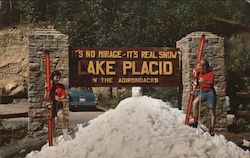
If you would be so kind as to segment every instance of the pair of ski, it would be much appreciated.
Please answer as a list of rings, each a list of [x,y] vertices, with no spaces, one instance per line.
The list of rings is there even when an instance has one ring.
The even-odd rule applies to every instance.
[[[49,146],[52,146],[53,144],[54,126],[56,126],[52,124],[54,124],[54,119],[52,117],[52,109],[51,111],[52,105],[51,105],[52,103],[50,97],[49,98],[48,96],[46,101],[48,106],[49,104],[48,111],[48,117],[49,115],[48,120],[48,142]],[[51,94],[50,93],[50,91],[52,87],[50,79],[50,56],[48,50],[44,50],[45,52],[45,59],[46,75],[46,80],[47,86],[45,90],[47,91],[47,95]]]
[[[56,119],[52,118],[52,102],[49,96],[46,101],[47,102],[48,110],[48,145],[51,146],[58,144],[58,143],[63,140],[59,138],[56,138],[55,133],[55,124],[56,126],[55,120]],[[46,90],[48,95],[49,95],[51,90],[52,86],[50,78],[50,56],[48,50],[43,50],[45,53],[45,59],[46,75],[46,80],[47,86],[45,90]],[[71,130],[69,131],[73,133],[74,130]]]
[[[197,83],[197,76],[193,76],[192,81],[191,90],[188,103],[187,107],[186,112],[185,124],[188,125],[190,124],[190,117],[193,106],[193,102],[195,98],[195,95],[194,95],[197,88],[198,83],[197,85],[196,81]],[[196,61],[195,68],[194,68],[196,72],[198,72],[199,66],[199,64],[202,58],[203,54],[202,52],[204,47],[205,40],[205,36],[203,33],[200,39],[199,48],[197,55]],[[205,132],[208,131],[207,127],[201,124],[201,123],[197,123],[199,124],[199,128],[203,131]],[[194,118],[199,119],[198,117],[198,113],[196,113]],[[195,120],[195,122],[198,122],[198,120]]]

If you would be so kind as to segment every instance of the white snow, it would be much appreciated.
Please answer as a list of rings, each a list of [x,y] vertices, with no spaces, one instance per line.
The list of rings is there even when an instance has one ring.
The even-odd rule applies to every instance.
[[[233,143],[227,140],[221,135],[212,137],[207,133],[197,135],[197,130],[184,125],[184,115],[182,111],[172,108],[161,100],[151,98],[146,96],[140,97],[132,97],[121,101],[117,108],[109,111],[90,121],[88,126],[85,127],[79,126],[79,130],[76,134],[76,138],[71,141],[61,143],[57,146],[51,147],[44,146],[41,151],[34,151],[27,155],[27,158],[95,158],[178,158],[187,158],[191,157],[204,158],[249,158],[250,154],[249,151],[245,151],[238,147]]]
[[[132,97],[135,97],[142,96],[141,89],[141,87],[132,87]]]
[[[243,146],[250,147],[250,141],[248,141],[244,139],[243,140]]]

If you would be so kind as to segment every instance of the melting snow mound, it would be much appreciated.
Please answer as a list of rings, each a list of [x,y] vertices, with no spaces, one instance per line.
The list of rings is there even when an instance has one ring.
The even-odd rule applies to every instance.
[[[120,102],[116,109],[109,111],[90,121],[88,126],[84,127],[80,126],[75,138],[71,141],[61,143],[57,146],[50,147],[44,146],[41,151],[33,151],[25,157],[30,158],[53,158],[57,157],[64,158],[167,158],[191,158],[195,157],[200,158],[249,158],[250,153],[241,149],[231,142],[226,140],[223,135],[211,137],[208,133],[198,135],[197,130],[184,125],[184,115],[182,111],[171,107],[159,99],[155,99],[145,96],[140,97],[134,97],[128,98]]]

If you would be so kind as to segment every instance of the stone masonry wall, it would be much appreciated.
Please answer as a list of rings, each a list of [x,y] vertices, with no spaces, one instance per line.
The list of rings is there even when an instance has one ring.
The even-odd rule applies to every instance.
[[[68,36],[59,32],[54,29],[39,29],[41,30],[36,30],[30,34],[29,39],[29,82],[28,91],[29,113],[28,111],[29,119],[28,128],[30,136],[35,136],[45,134],[47,131],[47,108],[44,101],[44,93],[45,87],[44,89],[45,81],[45,54],[40,50],[47,50],[50,52],[51,68],[51,72],[55,70],[59,70],[62,74],[62,81],[68,91],[68,74],[69,69],[68,65],[68,45],[69,47],[68,40]],[[65,112],[68,116],[68,100],[65,103]]]
[[[225,63],[224,42],[224,38],[208,32],[193,32],[180,40],[176,42],[177,48],[179,48],[181,53],[182,67],[182,79],[183,89],[182,104],[182,108],[185,112],[188,102],[191,86],[192,75],[192,71],[194,68],[198,50],[199,48],[199,42],[200,38],[203,33],[205,34],[205,43],[203,51],[203,55],[204,59],[208,60],[212,69],[214,70],[215,74],[215,89],[217,93],[217,105],[216,110],[217,114],[216,123],[216,127],[221,129],[225,129],[227,124],[226,115],[227,115],[226,108],[226,97],[225,99],[226,94],[225,69]],[[209,127],[210,119],[209,110],[207,105],[202,104],[201,109],[201,122]]]

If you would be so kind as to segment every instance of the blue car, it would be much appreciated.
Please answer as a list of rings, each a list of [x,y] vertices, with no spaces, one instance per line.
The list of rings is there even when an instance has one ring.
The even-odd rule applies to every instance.
[[[71,88],[69,91],[69,110],[72,111],[76,111],[87,110],[96,106],[99,103],[97,102],[98,98],[97,95],[92,92],[92,90],[80,88]]]

